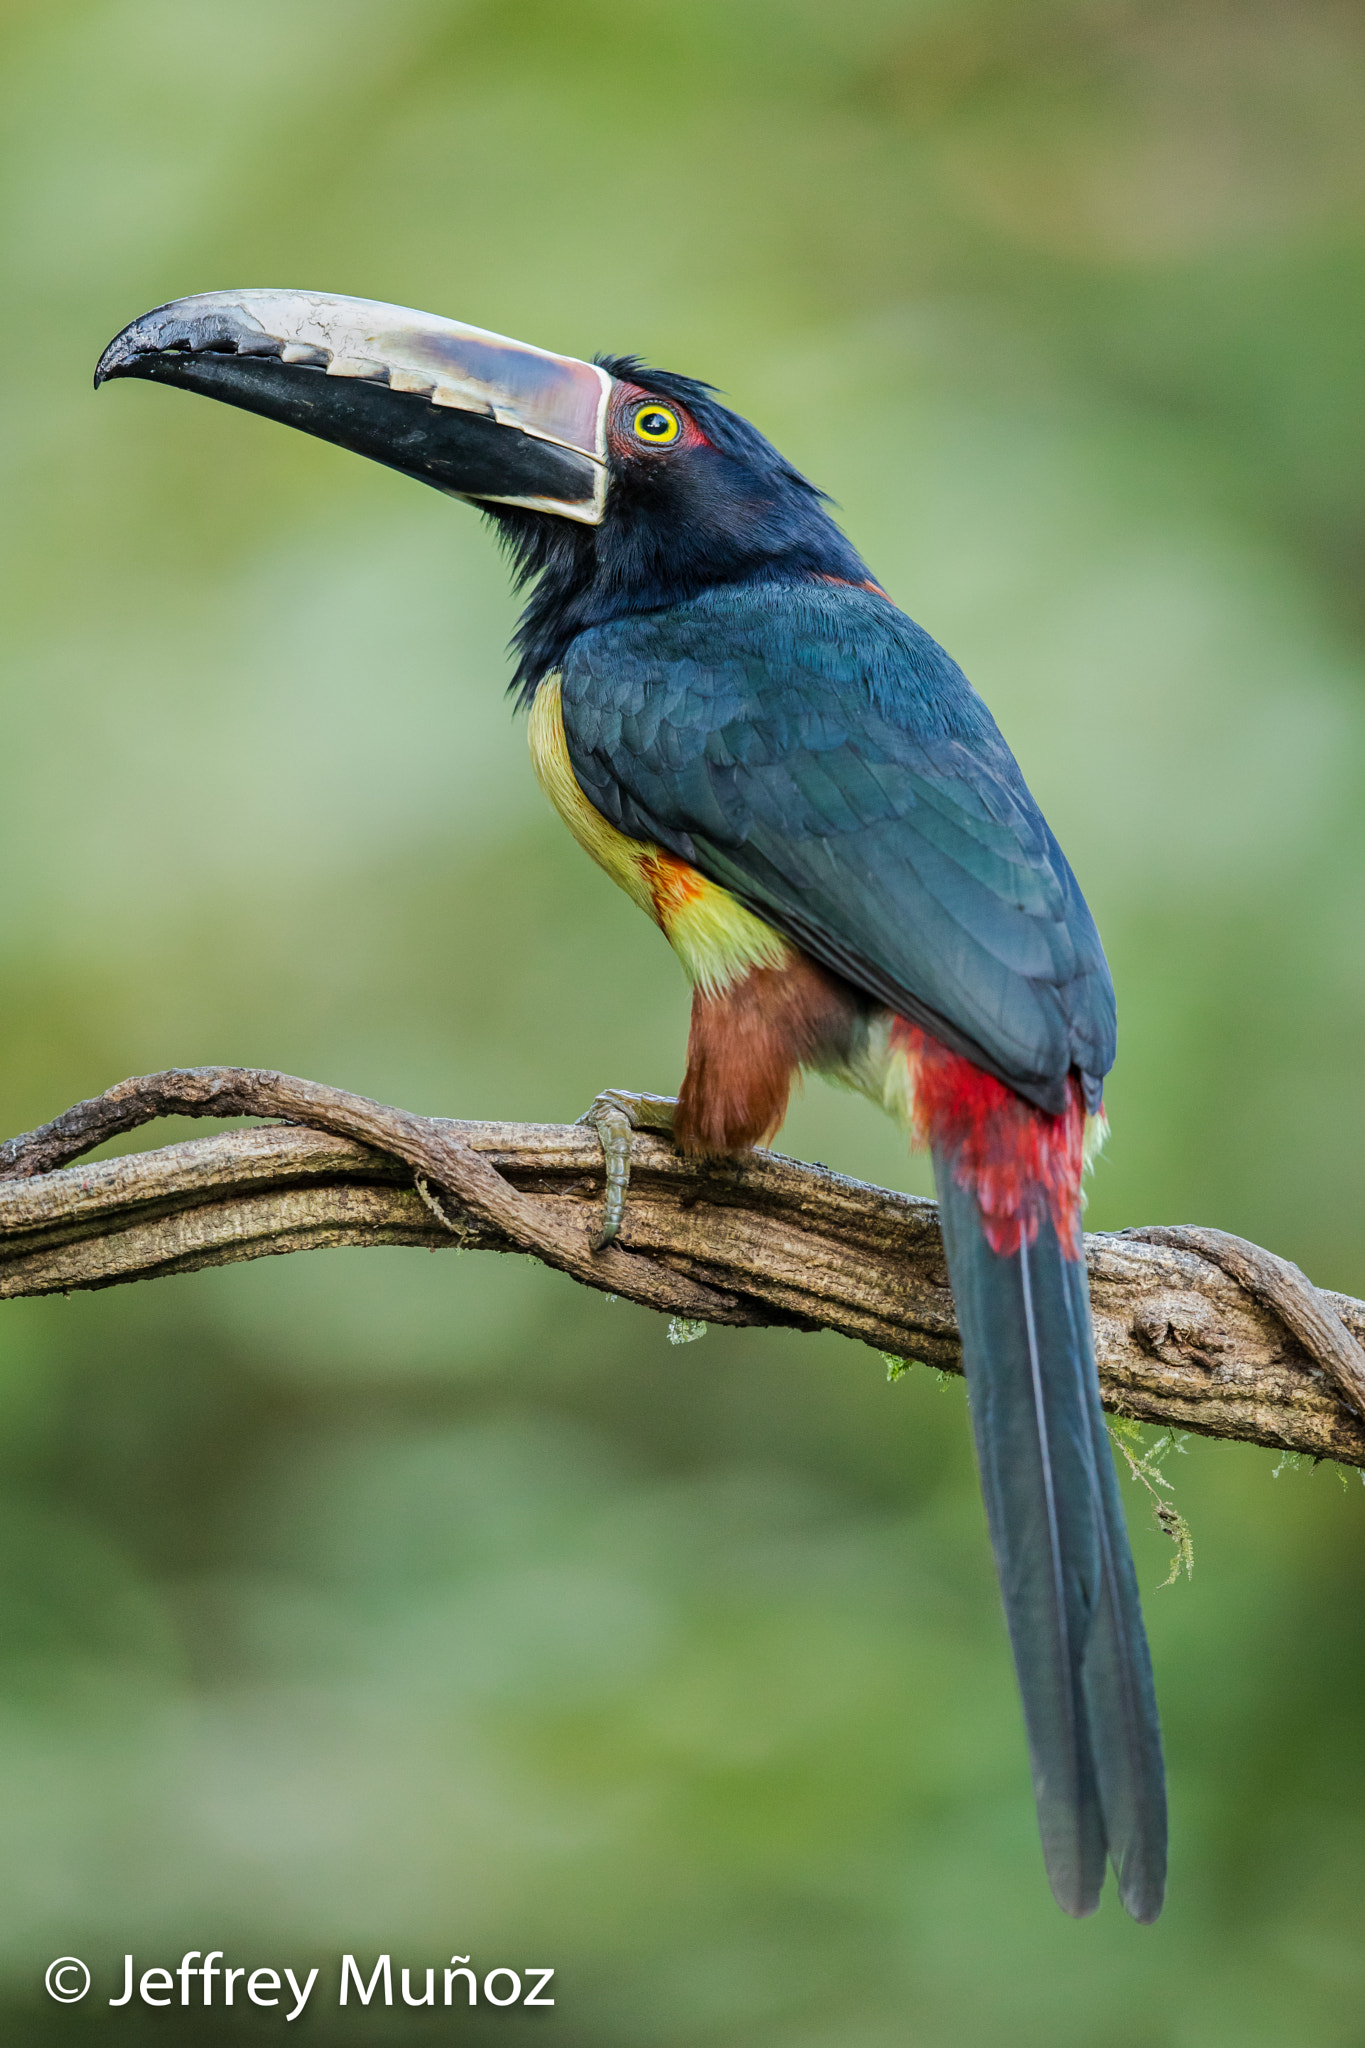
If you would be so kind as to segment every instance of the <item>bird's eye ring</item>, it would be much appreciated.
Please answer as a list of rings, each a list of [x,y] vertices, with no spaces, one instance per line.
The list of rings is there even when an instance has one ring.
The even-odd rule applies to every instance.
[[[677,414],[667,406],[651,401],[640,406],[633,418],[633,430],[639,440],[651,446],[665,446],[677,440],[681,432],[681,423]]]

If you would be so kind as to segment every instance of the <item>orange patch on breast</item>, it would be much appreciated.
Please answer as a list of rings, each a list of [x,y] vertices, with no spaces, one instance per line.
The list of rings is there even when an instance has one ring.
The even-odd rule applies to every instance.
[[[672,945],[694,986],[718,992],[755,966],[775,968],[784,964],[790,951],[782,937],[724,888],[707,880],[695,868],[653,843],[631,839],[614,826],[587,800],[574,775],[563,727],[560,681],[554,676],[541,684],[530,710],[529,735],[533,762],[540,783],[580,844],[640,908],[655,919]]]
[[[639,857],[639,869],[652,898],[658,921],[666,933],[671,922],[699,900],[710,886],[699,872],[688,864],[660,850],[644,851]]]

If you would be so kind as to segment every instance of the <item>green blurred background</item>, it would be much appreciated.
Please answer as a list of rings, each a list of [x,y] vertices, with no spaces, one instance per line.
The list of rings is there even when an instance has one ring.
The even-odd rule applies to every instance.
[[[1365,1293],[1364,754],[1365,15],[1347,0],[626,0],[10,3],[0,7],[2,561],[0,1129],[18,1131],[130,1073],[208,1061],[279,1067],[436,1114],[567,1120],[607,1083],[671,1090],[681,1070],[687,995],[664,943],[573,847],[540,799],[502,693],[514,606],[493,541],[472,512],[319,444],[174,392],[89,385],[98,349],[131,316],[175,294],[242,283],[317,286],[439,309],[571,353],[626,349],[715,381],[844,506],[848,529],[894,595],[952,649],[987,697],[1078,870],[1111,951],[1123,1030],[1092,1222],[1203,1221],[1267,1242],[1326,1284]],[[1158,1593],[1165,1547],[1133,1506],[1171,1765],[1174,1865],[1164,1920],[1066,1922],[1048,1898],[959,1393],[834,1339],[726,1333],[671,1349],[662,1322],[518,1261],[387,1252],[299,1256],[95,1296],[6,1306],[0,1321],[0,2027],[10,2040],[206,2040],[280,2031],[284,2016],[110,2013],[111,1971],[221,1946],[234,1962],[326,1965],[302,2028],[321,2042],[428,2038],[419,2014],[335,2010],[336,1958],[556,1964],[558,2004],[537,2029],[569,2048],[970,2048],[989,2041],[1192,2048],[1365,2041],[1365,1492],[1249,1449],[1193,1443],[1173,1474],[1198,1547],[1195,1580]],[[928,1183],[868,1108],[814,1086],[789,1120],[785,1148],[905,1188]],[[63,1951],[98,1968],[93,1999],[61,2013],[38,1987]],[[522,2037],[534,2018],[476,2014],[463,2038]]]

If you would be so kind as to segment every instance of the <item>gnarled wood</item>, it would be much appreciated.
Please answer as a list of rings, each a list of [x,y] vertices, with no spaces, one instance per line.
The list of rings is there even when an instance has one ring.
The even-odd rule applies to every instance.
[[[660,1139],[639,1133],[622,1240],[606,1253],[589,1249],[604,1189],[598,1139],[582,1127],[479,1123],[423,1118],[283,1075],[192,1069],[125,1083],[0,1150],[0,1293],[7,1297],[96,1288],[297,1250],[381,1244],[530,1252],[587,1284],[677,1316],[734,1324],[824,1328],[949,1371],[960,1369],[959,1342],[934,1205],[761,1151],[741,1165],[684,1160]],[[1365,1428],[1339,1389],[1358,1368],[1365,1304],[1312,1289],[1292,1267],[1221,1233],[1171,1229],[1086,1237],[1099,1366],[1105,1405],[1140,1419],[1365,1466]],[[200,1140],[76,1167],[65,1163],[114,1135],[163,1114],[289,1116],[289,1124],[218,1133]]]

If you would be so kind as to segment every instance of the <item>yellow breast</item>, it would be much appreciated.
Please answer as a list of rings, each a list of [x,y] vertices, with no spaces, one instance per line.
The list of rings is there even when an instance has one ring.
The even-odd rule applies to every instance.
[[[607,873],[663,930],[694,986],[716,995],[756,966],[776,968],[786,964],[792,952],[782,937],[725,890],[658,846],[622,835],[585,797],[573,773],[563,727],[560,680],[556,675],[542,683],[530,708],[529,737],[533,765],[540,784],[580,844]]]

